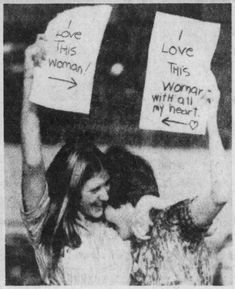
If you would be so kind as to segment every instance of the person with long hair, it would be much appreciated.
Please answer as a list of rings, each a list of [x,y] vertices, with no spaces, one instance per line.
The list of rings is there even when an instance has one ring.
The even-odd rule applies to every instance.
[[[70,140],[61,148],[46,171],[43,158],[40,136],[40,123],[36,104],[32,103],[29,99],[32,88],[35,66],[40,66],[41,62],[45,57],[43,46],[45,39],[39,35],[36,43],[26,49],[25,60],[24,94],[23,99],[21,122],[22,146],[22,196],[23,202],[22,215],[23,221],[27,229],[30,241],[34,249],[36,259],[42,279],[46,285],[95,285],[128,284],[131,261],[129,242],[124,242],[113,228],[108,226],[104,218],[104,212],[109,196],[109,175],[107,171],[107,164],[105,155],[89,140],[82,138],[78,140]]]
[[[130,281],[130,285],[207,285],[212,284],[212,265],[210,261],[210,253],[204,242],[205,237],[215,217],[227,202],[230,189],[230,180],[226,170],[224,151],[217,125],[217,111],[220,93],[216,87],[204,95],[202,101],[208,110],[208,127],[211,179],[211,189],[208,193],[184,200],[175,204],[159,198],[159,193],[157,183],[152,168],[145,160],[121,147],[110,147],[106,153],[109,166],[109,172],[111,179],[108,206],[105,211],[106,219],[115,225],[121,237],[125,240],[130,239],[133,262]]]
[[[36,104],[29,101],[33,80],[33,70],[45,57],[43,46],[44,41],[40,35],[38,41],[26,50],[24,89],[24,95],[21,120],[23,165],[22,166],[22,189],[23,205],[22,216],[32,244],[42,279],[46,284],[63,285],[123,285],[186,284],[201,284],[208,283],[207,277],[199,272],[205,267],[199,266],[202,258],[195,259],[204,234],[214,218],[227,201],[227,183],[223,169],[224,153],[218,132],[216,115],[218,103],[218,97],[205,97],[205,105],[208,105],[209,116],[208,127],[211,164],[212,190],[206,195],[184,201],[168,208],[168,203],[158,198],[158,188],[151,167],[137,157],[133,157],[119,151],[118,156],[111,150],[105,155],[92,143],[83,139],[66,143],[58,153],[46,172],[43,160],[40,136],[40,124]],[[169,258],[169,248],[177,248],[182,260],[185,256],[190,257],[198,278],[189,277],[191,273],[189,266],[183,265],[184,271],[188,273],[186,277],[180,277],[165,264],[173,264]],[[146,236],[150,224],[152,229]],[[163,280],[171,273],[169,280]],[[109,191],[109,182],[111,182],[111,191]],[[141,225],[139,230],[138,224],[139,220]],[[149,219],[149,211],[154,208],[151,212]],[[204,254],[202,249],[200,257]],[[110,226],[107,221],[115,226]]]

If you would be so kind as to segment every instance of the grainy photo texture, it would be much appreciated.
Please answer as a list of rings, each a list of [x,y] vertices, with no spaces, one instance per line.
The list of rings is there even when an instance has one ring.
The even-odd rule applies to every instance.
[[[232,285],[231,141],[231,4],[163,4],[4,4],[4,120],[5,218],[5,279],[6,285],[98,285]]]

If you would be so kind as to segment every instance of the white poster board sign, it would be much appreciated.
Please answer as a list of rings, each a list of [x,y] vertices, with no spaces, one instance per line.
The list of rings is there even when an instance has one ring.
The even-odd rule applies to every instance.
[[[145,84],[140,121],[140,129],[155,130],[195,134],[205,134],[207,113],[200,100],[203,95],[208,88],[215,83],[215,79],[210,67],[211,62],[218,40],[220,29],[220,25],[215,23],[210,23],[179,16],[158,12],[156,14],[150,42]]]
[[[112,8],[106,5],[99,5],[95,6],[87,6],[71,9],[57,15],[48,25],[45,34],[46,40],[46,60],[42,63],[41,67],[35,69],[34,81],[30,100],[40,105],[55,109],[74,112],[89,113],[96,62],[106,26],[110,16]]]

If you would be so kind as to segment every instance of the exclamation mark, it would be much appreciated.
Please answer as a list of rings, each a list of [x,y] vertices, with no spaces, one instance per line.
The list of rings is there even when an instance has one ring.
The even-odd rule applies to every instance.
[[[85,75],[91,64],[92,63],[89,63],[84,72],[84,76]]]
[[[68,26],[68,30],[69,29],[72,22],[72,21],[71,19]]]
[[[181,30],[179,37],[179,39],[180,41],[183,33],[183,30]]]

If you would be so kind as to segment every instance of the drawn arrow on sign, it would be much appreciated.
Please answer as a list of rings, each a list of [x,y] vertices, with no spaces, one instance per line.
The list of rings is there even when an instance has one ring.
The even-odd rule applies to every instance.
[[[169,117],[165,117],[167,118],[162,119],[162,123],[163,123],[168,126],[170,126],[170,123],[173,123],[185,125],[189,125],[192,130],[193,130],[198,126],[198,122],[193,120],[192,120],[188,123],[176,121],[174,120],[170,120]]]
[[[170,123],[175,123],[184,125],[188,125],[188,123],[181,122],[172,120],[169,119],[169,117],[165,117],[167,118],[162,119],[162,123],[163,123],[168,126],[170,126],[169,122]]]
[[[74,80],[75,79],[71,77],[71,80],[67,80],[53,77],[48,77],[49,79],[56,80],[69,83],[73,84],[66,89],[70,89],[73,88],[77,86],[77,82]]]

